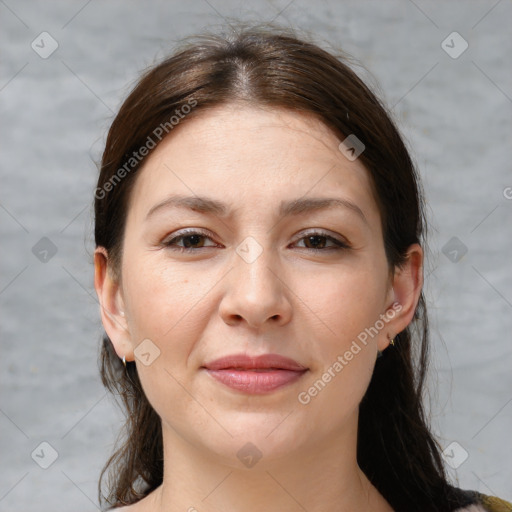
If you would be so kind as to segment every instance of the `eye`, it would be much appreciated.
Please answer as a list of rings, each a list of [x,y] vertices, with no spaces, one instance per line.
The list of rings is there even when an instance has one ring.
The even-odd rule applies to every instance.
[[[211,247],[219,247],[214,243],[206,246],[205,242],[212,239],[208,233],[190,229],[182,232],[176,236],[163,241],[162,245],[168,248],[182,252],[194,252],[199,249]],[[349,249],[350,245],[346,242],[321,231],[314,231],[309,233],[297,240],[296,245],[304,240],[304,244],[301,248],[317,251],[328,251],[345,249]]]
[[[206,233],[195,230],[187,230],[180,232],[182,233],[169,239],[163,241],[162,245],[169,248],[183,252],[188,251],[194,251],[197,249],[208,247],[216,247],[216,244],[209,245],[205,245],[205,239],[211,240],[210,236]],[[182,242],[182,246],[178,244]]]
[[[350,245],[344,241],[338,239],[324,232],[318,231],[314,232],[310,232],[301,238],[296,242],[304,241],[304,248],[316,251],[336,250],[345,249],[349,249]],[[330,246],[326,244],[331,244]]]

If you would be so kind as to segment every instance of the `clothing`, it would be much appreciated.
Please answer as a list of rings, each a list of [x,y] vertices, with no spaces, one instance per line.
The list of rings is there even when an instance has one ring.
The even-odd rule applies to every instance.
[[[509,502],[496,497],[483,494],[476,491],[463,491],[471,500],[471,504],[455,510],[452,512],[512,512],[512,503]]]

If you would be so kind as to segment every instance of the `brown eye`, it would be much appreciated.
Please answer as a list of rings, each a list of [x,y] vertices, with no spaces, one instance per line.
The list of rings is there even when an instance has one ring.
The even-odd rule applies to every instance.
[[[188,235],[180,237],[183,242],[184,247],[187,248],[191,248],[197,246],[201,247],[204,246],[204,235],[195,234],[193,235]]]
[[[304,248],[314,250],[330,250],[345,249],[350,248],[348,244],[329,235],[325,233],[319,232],[314,232],[316,233],[311,233],[301,238],[298,242],[304,241]]]
[[[324,248],[327,242],[327,238],[323,236],[315,235],[311,235],[313,236],[308,236],[304,238],[306,247],[312,249],[319,249]]]
[[[212,240],[207,234],[197,231],[188,231],[164,241],[162,245],[171,249],[175,249],[181,251],[193,251],[197,249],[217,246],[215,244],[209,245],[205,245],[206,240]]]

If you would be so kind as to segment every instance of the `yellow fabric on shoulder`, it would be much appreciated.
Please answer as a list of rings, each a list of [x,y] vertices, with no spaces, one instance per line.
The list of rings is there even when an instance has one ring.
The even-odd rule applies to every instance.
[[[512,503],[493,496],[489,496],[484,494],[478,493],[482,504],[489,512],[512,512]]]

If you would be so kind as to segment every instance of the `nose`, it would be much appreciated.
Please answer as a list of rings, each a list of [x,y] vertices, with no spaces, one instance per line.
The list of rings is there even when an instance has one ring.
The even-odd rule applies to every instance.
[[[244,322],[253,329],[264,328],[266,324],[279,325],[284,325],[290,321],[292,314],[292,306],[290,298],[293,294],[284,274],[270,250],[266,248],[256,260],[249,262],[235,255],[235,267],[226,277],[224,282],[225,290],[219,308],[219,313],[227,325],[237,325]]]

